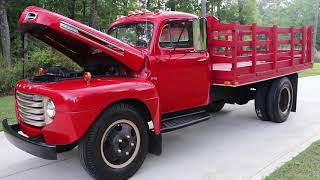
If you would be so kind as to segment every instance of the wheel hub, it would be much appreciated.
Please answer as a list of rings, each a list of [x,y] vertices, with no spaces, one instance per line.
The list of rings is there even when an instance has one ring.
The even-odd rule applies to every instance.
[[[108,127],[103,136],[101,143],[101,154],[106,164],[113,168],[122,168],[126,166],[132,162],[136,156],[139,149],[140,143],[140,135],[137,126],[129,120],[119,120]]]
[[[289,89],[289,88],[286,87],[281,90],[278,103],[280,112],[283,112],[281,113],[285,114],[289,111],[291,102],[291,93]]]

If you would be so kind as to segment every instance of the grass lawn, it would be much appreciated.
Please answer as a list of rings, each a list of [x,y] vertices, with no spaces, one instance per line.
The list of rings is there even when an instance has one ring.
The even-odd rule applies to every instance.
[[[312,76],[320,75],[320,63],[314,63],[314,65],[313,69],[307,70],[300,73],[299,72],[299,77],[303,77]]]
[[[0,118],[2,121],[2,118],[7,117],[9,121],[9,123],[13,124],[16,120],[15,119],[14,100],[13,96],[7,96],[5,97],[0,97]],[[2,131],[2,123],[0,126],[0,131]]]
[[[284,165],[274,172],[269,176],[264,179],[267,180],[313,180],[320,179],[320,141],[318,141],[314,143],[303,152],[301,153],[290,161],[284,164]]]

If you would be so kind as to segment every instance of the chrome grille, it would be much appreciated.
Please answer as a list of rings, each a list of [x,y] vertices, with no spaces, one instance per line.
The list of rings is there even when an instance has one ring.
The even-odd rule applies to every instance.
[[[43,101],[43,97],[36,95],[23,93],[18,91],[16,92],[16,96],[17,102],[19,115],[23,122],[38,127],[43,127],[45,124],[45,119]]]

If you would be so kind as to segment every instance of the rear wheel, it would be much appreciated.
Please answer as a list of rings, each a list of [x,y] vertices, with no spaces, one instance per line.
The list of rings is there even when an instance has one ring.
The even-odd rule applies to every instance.
[[[293,102],[293,88],[291,82],[288,78],[284,77],[285,78],[278,79],[274,81],[270,89],[270,91],[267,98],[267,107],[268,115],[271,121],[279,123],[285,122],[287,119],[291,111]]]
[[[99,116],[87,133],[84,138],[80,141],[79,146],[80,159],[83,166],[92,177],[96,179],[109,179],[120,180],[129,178],[139,169],[143,162],[148,151],[148,133],[146,124],[140,114],[132,106],[125,104],[116,104],[109,108]]]
[[[211,102],[208,106],[208,111],[211,112],[218,112],[222,110],[225,104],[225,102],[223,101],[217,101],[215,102]]]

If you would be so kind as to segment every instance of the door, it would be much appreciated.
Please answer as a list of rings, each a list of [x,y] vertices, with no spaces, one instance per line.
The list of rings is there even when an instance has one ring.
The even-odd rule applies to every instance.
[[[162,113],[166,113],[207,105],[209,97],[209,67],[208,52],[195,52],[193,46],[193,38],[192,21],[179,21],[172,21],[163,26],[159,39],[159,55],[157,56],[158,80],[158,87],[160,98],[161,109]]]

